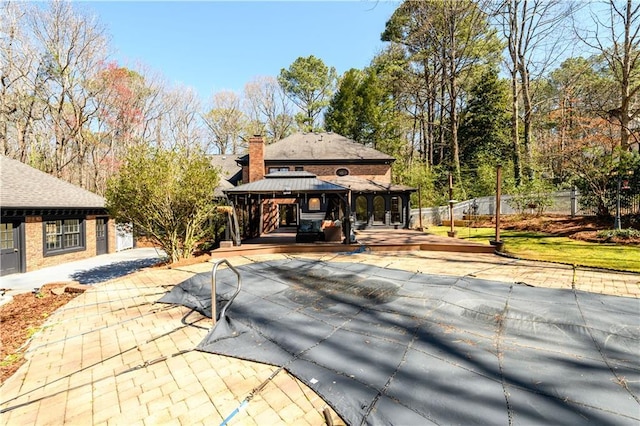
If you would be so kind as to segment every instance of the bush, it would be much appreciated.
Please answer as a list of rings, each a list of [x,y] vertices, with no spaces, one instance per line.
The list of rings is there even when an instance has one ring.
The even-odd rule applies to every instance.
[[[214,216],[215,203],[213,199],[213,193],[218,183],[218,175],[207,156],[202,153],[187,153],[183,151],[174,151],[150,147],[138,147],[130,151],[125,163],[117,175],[109,180],[106,193],[107,207],[112,215],[120,222],[132,222],[137,233],[144,233],[147,237],[161,246],[172,262],[191,257],[197,243],[205,239],[210,232],[210,224]]]
[[[614,238],[625,239],[640,238],[640,230],[629,228],[628,229],[612,230],[602,230],[597,233],[597,237],[607,240],[610,240]]]
[[[507,201],[508,205],[521,214],[525,214],[528,210],[535,210],[537,216],[542,215],[547,208],[553,205],[554,201],[552,197],[553,186],[544,181],[540,180],[533,180],[527,182],[515,189],[511,199]]]

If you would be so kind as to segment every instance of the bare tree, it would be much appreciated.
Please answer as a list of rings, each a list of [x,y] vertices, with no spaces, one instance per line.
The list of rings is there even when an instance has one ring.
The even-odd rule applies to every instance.
[[[203,117],[208,128],[213,138],[214,145],[220,154],[236,154],[240,152],[241,144],[244,136],[244,132],[247,123],[246,118],[240,107],[240,100],[236,93],[231,91],[223,91],[214,94],[212,102],[213,106]]]
[[[290,135],[295,128],[295,119],[293,115],[291,103],[279,84],[276,78],[272,77],[258,77],[245,85],[244,92],[244,102],[251,128],[250,134],[263,134],[269,144]]]
[[[165,112],[163,116],[164,136],[162,146],[173,149],[182,148],[188,153],[195,147],[200,147],[203,142],[203,124],[200,118],[201,104],[200,100],[193,89],[185,87],[177,86],[165,92],[162,101],[165,108]]]
[[[498,59],[501,45],[496,36],[496,31],[489,26],[488,17],[484,10],[474,1],[448,0],[442,2],[439,12],[440,16],[437,20],[438,47],[443,65],[443,86],[446,91],[448,102],[448,115],[451,150],[451,163],[457,182],[461,183],[462,179],[460,162],[458,133],[459,123],[459,110],[464,98],[465,92],[462,83],[471,77],[479,65],[489,63],[495,63]]]
[[[523,171],[519,135],[519,122],[523,123],[524,168],[529,179],[533,176],[532,158],[533,146],[533,115],[535,103],[531,82],[544,74],[550,65],[555,64],[558,57],[564,53],[569,45],[566,41],[566,18],[574,12],[574,3],[563,0],[503,0],[497,3],[496,16],[506,39],[508,52],[507,65],[511,78],[512,106],[512,125],[511,134],[514,156],[514,172],[517,182],[521,181]],[[520,100],[523,107],[521,119],[519,108]]]
[[[582,41],[589,47],[594,49],[603,57],[607,64],[619,95],[616,100],[617,104],[607,111],[606,118],[619,124],[620,138],[619,146],[624,150],[628,150],[633,133],[630,125],[638,116],[640,109],[638,102],[638,93],[640,89],[640,3],[629,0],[620,1],[614,0],[604,2],[605,8],[599,10],[591,9],[591,18],[594,24],[591,29],[580,30]]]
[[[96,88],[88,84],[105,59],[107,51],[107,41],[102,27],[94,20],[74,10],[69,2],[56,1],[49,4],[49,8],[35,7],[30,17],[30,25],[40,53],[40,74],[46,80],[37,94],[42,101],[47,127],[50,133],[47,137],[52,143],[49,147],[47,171],[61,177],[65,168],[71,165],[76,165],[67,178],[83,184],[83,173],[82,166],[87,150],[87,142],[83,130],[97,113],[96,105],[92,101]]]
[[[0,52],[0,142],[3,154],[27,163],[30,152],[31,136],[35,123],[43,117],[39,112],[39,101],[36,95],[42,83],[42,79],[38,69],[38,54],[31,41],[28,26],[28,10],[22,3],[4,2],[0,6],[0,13],[3,17],[0,21]]]
[[[87,174],[86,157],[94,140],[87,130],[97,115],[97,105],[94,99],[101,89],[95,82],[95,76],[106,57],[108,45],[103,28],[93,19],[68,2],[56,1],[46,4],[38,4],[3,2],[1,6],[2,10],[0,48],[0,140],[4,154],[31,164],[55,175],[85,186]]]

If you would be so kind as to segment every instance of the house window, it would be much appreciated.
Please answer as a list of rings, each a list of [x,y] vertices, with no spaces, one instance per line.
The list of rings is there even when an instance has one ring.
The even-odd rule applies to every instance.
[[[401,198],[397,196],[393,196],[391,199],[391,222],[394,223],[402,223],[402,202]]]
[[[2,223],[0,226],[0,249],[14,249],[13,223]]]
[[[106,225],[107,219],[101,218],[97,219],[96,226],[96,238],[103,239],[106,237],[106,231],[107,227]]]
[[[385,201],[383,197],[379,195],[375,195],[373,202],[373,216],[374,223],[384,223],[385,213]]]
[[[318,198],[310,198],[308,201],[308,209],[311,211],[319,211],[320,209],[320,199]]]
[[[344,168],[341,168],[336,170],[336,175],[339,176],[346,176],[350,173],[348,169]]]
[[[304,171],[304,167],[300,166],[296,166],[295,169],[295,171]]]
[[[364,195],[359,195],[356,199],[356,221],[361,222],[368,223],[368,212],[367,199]]]
[[[289,171],[289,167],[269,167],[268,171],[270,172],[268,173],[283,172],[287,172]]]
[[[79,219],[67,219],[63,220],[45,221],[44,226],[45,237],[44,254],[56,254],[60,252],[75,251],[84,248],[84,223]]]

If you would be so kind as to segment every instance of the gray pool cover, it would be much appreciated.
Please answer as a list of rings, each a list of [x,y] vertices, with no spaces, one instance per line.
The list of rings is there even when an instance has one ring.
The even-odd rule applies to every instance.
[[[640,333],[639,300],[573,291],[548,289],[462,277],[428,275],[359,264],[293,259],[240,266],[243,289],[225,315],[198,346],[198,350],[282,366],[318,393],[349,424],[592,424],[605,425],[638,424],[640,420]],[[184,304],[210,316],[210,273],[195,275],[163,297],[160,302]],[[236,287],[236,277],[228,268],[218,272],[218,296],[227,299]]]

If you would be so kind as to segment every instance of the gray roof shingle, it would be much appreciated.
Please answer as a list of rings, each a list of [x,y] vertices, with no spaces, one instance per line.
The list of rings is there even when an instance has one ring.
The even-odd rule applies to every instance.
[[[313,133],[301,132],[303,133],[296,133],[265,147],[265,160],[326,160],[330,159],[341,160],[372,160],[393,161],[394,158],[375,149],[369,147],[333,132]]]
[[[358,192],[415,192],[417,189],[405,185],[395,184],[384,182],[380,182],[355,176],[342,176],[331,180],[331,182],[349,188],[353,191]]]
[[[264,179],[235,187],[223,191],[228,194],[243,194],[247,193],[258,194],[289,193],[294,194],[298,193],[339,192],[343,193],[349,191],[345,187],[318,179],[315,175],[307,172],[278,172],[266,175]]]
[[[4,156],[0,156],[0,207],[5,208],[105,208],[105,199],[98,195],[17,161]]]
[[[226,180],[229,180],[233,178],[242,171],[241,166],[236,162],[242,155],[211,155],[210,157],[211,163],[214,167],[219,168],[221,172],[221,177]]]
[[[264,158],[267,162],[289,161],[304,162],[355,162],[370,162],[390,164],[395,161],[394,157],[345,137],[332,132],[313,133],[299,132],[266,146]],[[244,163],[248,162],[248,155],[244,155],[239,158]]]

